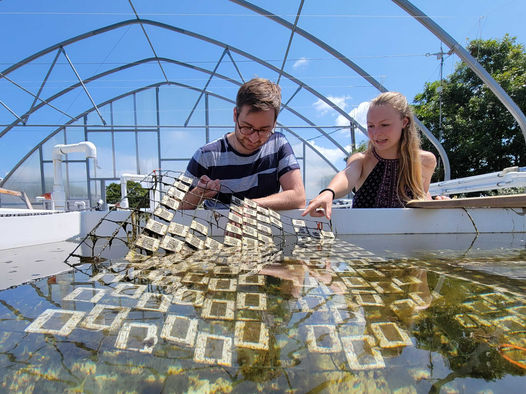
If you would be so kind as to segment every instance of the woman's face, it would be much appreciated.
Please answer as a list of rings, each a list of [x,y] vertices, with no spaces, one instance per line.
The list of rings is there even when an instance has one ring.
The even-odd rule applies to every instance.
[[[402,130],[408,123],[407,117],[401,119],[398,111],[394,109],[390,104],[384,104],[386,105],[370,106],[367,115],[367,123],[368,135],[377,153],[384,158],[388,159],[393,158],[397,158],[399,150]]]

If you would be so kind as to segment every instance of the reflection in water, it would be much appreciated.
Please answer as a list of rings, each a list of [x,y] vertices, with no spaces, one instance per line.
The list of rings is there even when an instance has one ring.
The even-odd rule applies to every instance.
[[[184,259],[180,255],[152,256],[131,255],[126,259],[83,265],[52,280],[42,280],[0,292],[0,362],[2,391],[184,391],[197,390],[221,392],[339,391],[476,391],[489,388],[502,393],[525,383],[526,349],[526,281],[500,275],[482,267],[505,265],[525,269],[525,257],[517,254],[500,259],[477,258],[391,259],[386,251],[382,255],[344,240],[310,241],[256,249],[188,250]]]

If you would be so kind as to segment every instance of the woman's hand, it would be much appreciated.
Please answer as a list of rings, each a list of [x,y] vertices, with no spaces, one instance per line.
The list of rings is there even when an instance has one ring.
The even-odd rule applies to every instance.
[[[312,217],[319,217],[326,216],[330,221],[331,214],[332,212],[333,194],[330,190],[326,190],[310,201],[309,204],[302,214],[302,216],[306,216],[309,212]]]

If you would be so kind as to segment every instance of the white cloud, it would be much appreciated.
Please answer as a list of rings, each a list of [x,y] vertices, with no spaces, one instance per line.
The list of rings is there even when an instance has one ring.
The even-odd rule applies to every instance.
[[[302,68],[307,66],[309,62],[308,61],[305,57],[302,57],[296,61],[293,65],[292,67],[295,69]]]
[[[315,152],[308,148],[307,149],[307,164],[305,184],[307,199],[311,199],[315,197],[321,189],[326,188],[331,179],[336,175],[335,170]],[[315,141],[311,141],[311,144],[331,163],[339,170],[343,169],[346,166],[344,161],[345,155],[339,148],[327,148],[317,145]],[[297,144],[292,148],[297,152],[302,152],[302,144]],[[351,146],[345,146],[344,148],[349,151]]]
[[[363,102],[349,112],[349,115],[359,123],[366,130],[367,118],[367,114],[369,107],[369,101]],[[341,126],[348,125],[349,121],[344,117],[339,114],[336,120],[336,124]]]
[[[315,197],[321,189],[326,188],[331,179],[336,175],[335,170],[321,157],[311,149],[307,149],[307,164],[305,184],[307,199],[311,199]],[[316,144],[316,140],[311,140],[311,144],[331,163],[340,171],[345,167],[345,154],[338,148],[327,148]],[[369,101],[361,103],[350,111],[349,115],[353,118],[366,129],[367,119],[367,114],[369,106]],[[328,113],[330,108],[329,106],[320,100],[313,104],[315,108],[322,114]],[[349,96],[343,97],[327,97],[336,104],[345,109]],[[349,132],[348,127],[345,127],[340,133],[345,136],[344,141],[349,142],[348,144],[342,144],[347,151],[351,151]],[[349,121],[344,117],[340,115],[335,119],[338,126],[349,126]],[[356,132],[356,143],[358,144],[366,138],[364,134]],[[294,146],[295,151],[300,152],[302,149],[301,145]]]
[[[351,99],[350,98],[349,96],[343,96],[337,97],[331,96],[327,96],[327,98],[331,101],[337,106],[344,110],[345,110],[347,106],[347,100]],[[316,110],[321,114],[319,115],[324,115],[328,113],[332,108],[326,103],[320,99],[318,99],[313,105]]]

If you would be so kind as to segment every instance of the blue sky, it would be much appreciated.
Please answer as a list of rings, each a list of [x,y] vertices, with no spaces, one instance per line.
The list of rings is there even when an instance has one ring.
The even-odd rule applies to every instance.
[[[403,92],[411,101],[423,88],[425,83],[439,79],[439,60],[431,54],[440,51],[440,41],[390,0],[351,1],[345,0],[319,1],[305,0],[298,26],[324,41],[364,69],[388,89]],[[74,1],[0,0],[0,34],[1,38],[0,70],[4,70],[32,54],[73,36],[135,17],[128,1]],[[278,68],[282,66],[290,34],[289,30],[232,2],[221,0],[168,1],[134,0],[133,5],[142,18],[154,20],[219,40],[232,47],[251,54]],[[522,17],[526,14],[526,2],[519,0],[489,0],[437,1],[422,0],[412,2],[431,17],[462,45],[471,39],[501,38],[507,33],[516,37],[519,43],[526,44],[526,28]],[[341,62],[303,38],[296,35],[289,50],[284,71],[326,96],[346,112],[354,111],[359,121],[364,115],[363,104],[375,96],[378,91]],[[133,24],[67,47],[67,53],[82,78],[153,55],[139,26]],[[197,71],[165,63],[162,69],[154,62],[113,75],[87,86],[95,102],[99,103],[133,88],[163,81],[163,70],[170,79],[201,88],[207,83],[208,77]],[[212,70],[217,65],[224,48],[180,34],[145,26],[157,54]],[[0,178],[54,127],[17,127],[0,139]],[[325,126],[345,148],[350,144],[348,130],[336,131],[335,126],[346,124],[339,114],[302,89],[291,101],[291,105],[318,125]],[[35,94],[55,55],[53,52],[10,74],[9,78]],[[178,103],[160,114],[166,122],[176,125],[183,124],[197,99],[196,94],[179,91],[175,94],[166,93],[166,99]],[[0,79],[0,100],[19,116],[29,108],[34,98],[8,81]],[[74,74],[62,54],[41,94],[48,97],[77,81]],[[339,168],[343,166],[342,153],[313,130],[297,128],[297,132],[310,141]],[[87,96],[80,89],[54,102],[56,107],[72,117],[91,106]],[[293,23],[300,2],[288,0],[254,1],[253,3]],[[260,76],[276,80],[278,74],[238,54],[232,53],[236,65],[245,78]],[[212,123],[228,126],[232,124],[232,104],[216,99],[211,116]],[[60,112],[50,109],[30,118],[34,124],[59,124],[69,119]],[[237,87],[214,79],[208,87],[224,97],[234,99]],[[217,72],[239,80],[237,71],[227,55],[217,67]],[[286,78],[280,78],[284,102],[294,95],[298,85]],[[123,103],[114,122],[129,124],[133,121],[131,113]],[[284,124],[301,126],[304,122],[284,111],[279,117]],[[15,118],[4,106],[0,106],[0,125],[10,124]],[[458,60],[454,55],[445,59],[444,76],[452,72]],[[139,115],[138,124],[152,124],[152,113],[144,109]],[[202,124],[203,111],[200,104],[189,124]],[[201,144],[202,139],[187,138],[185,147],[189,152]],[[334,173],[324,168],[317,176],[312,188]],[[309,153],[312,166],[327,167],[316,156]],[[212,131],[214,139],[228,129]],[[165,144],[172,149],[183,149],[180,144]],[[143,97],[146,108],[150,98],[146,93]],[[100,122],[95,115],[89,121]],[[173,130],[173,138],[177,139],[177,130]],[[291,137],[296,149],[298,141]],[[123,164],[122,170],[132,169]]]

